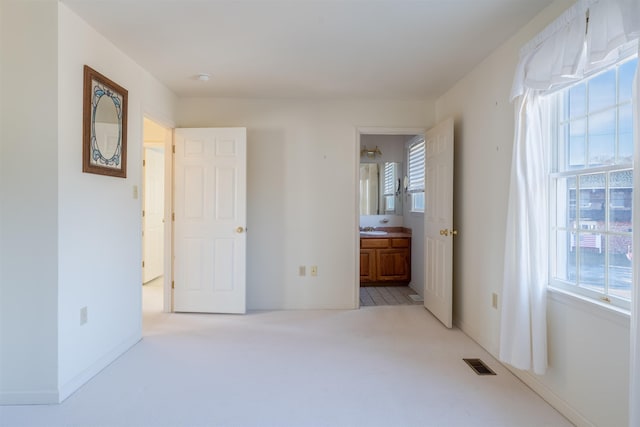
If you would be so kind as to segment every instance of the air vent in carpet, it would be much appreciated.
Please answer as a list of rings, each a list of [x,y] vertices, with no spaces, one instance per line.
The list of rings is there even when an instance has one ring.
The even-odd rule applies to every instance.
[[[463,359],[473,370],[476,374],[481,375],[496,375],[496,373],[492,370],[480,359]]]

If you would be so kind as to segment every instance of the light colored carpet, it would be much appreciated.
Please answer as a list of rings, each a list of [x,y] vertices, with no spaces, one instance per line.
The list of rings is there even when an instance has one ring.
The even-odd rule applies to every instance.
[[[13,406],[0,408],[0,424],[4,426],[366,426],[571,426],[569,422],[513,376],[459,330],[447,330],[421,306],[411,305],[368,307],[359,310],[293,311],[258,312],[241,315],[164,314],[149,305],[148,290],[162,288],[145,286],[145,335],[143,340],[60,405],[42,406]],[[461,357],[481,358],[499,375],[482,377],[474,374]]]

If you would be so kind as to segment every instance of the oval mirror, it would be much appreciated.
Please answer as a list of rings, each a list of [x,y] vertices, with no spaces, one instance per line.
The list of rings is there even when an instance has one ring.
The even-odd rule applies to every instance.
[[[104,159],[112,159],[117,152],[120,132],[119,125],[118,112],[113,99],[110,96],[104,95],[100,97],[95,108],[94,125],[94,129],[97,148]]]

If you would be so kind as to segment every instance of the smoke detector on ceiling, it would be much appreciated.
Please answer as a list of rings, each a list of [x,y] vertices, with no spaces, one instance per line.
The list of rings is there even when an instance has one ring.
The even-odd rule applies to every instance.
[[[210,80],[210,74],[205,73],[201,73],[196,76],[197,80],[201,81],[202,82],[206,82]]]

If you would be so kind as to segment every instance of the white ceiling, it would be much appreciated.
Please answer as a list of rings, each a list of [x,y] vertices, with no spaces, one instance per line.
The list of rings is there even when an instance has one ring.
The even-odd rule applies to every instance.
[[[553,0],[325,0],[227,0],[62,0],[66,5],[172,90],[179,96],[200,96],[286,98],[432,98],[442,94],[476,65]],[[198,73],[211,73],[211,80],[205,84],[195,79]]]

